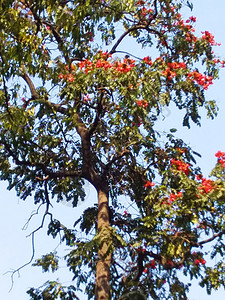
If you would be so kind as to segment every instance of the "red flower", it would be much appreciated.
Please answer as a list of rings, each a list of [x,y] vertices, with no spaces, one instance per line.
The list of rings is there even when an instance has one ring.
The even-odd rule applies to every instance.
[[[85,100],[83,101],[89,101],[90,100],[89,95],[85,95],[83,99]]]
[[[148,268],[155,269],[156,269],[156,264],[155,260],[151,260],[148,265],[150,267]]]
[[[139,105],[141,107],[146,107],[144,108],[148,107],[148,102],[147,101],[142,99],[143,100],[137,100],[136,103],[137,101],[137,105]]]
[[[144,188],[146,188],[152,187],[156,184],[149,181],[147,181],[144,186],[146,187]]]
[[[78,65],[80,69],[80,70],[85,67],[85,65],[84,61],[82,61],[78,63]]]
[[[194,71],[189,73],[188,72],[187,76],[189,80],[195,81],[200,85],[206,90],[207,90],[209,85],[213,84],[212,80],[213,78],[214,77],[204,75],[196,71]]]
[[[64,75],[63,74],[59,74],[59,79],[63,79],[64,77]]]
[[[200,262],[201,262],[202,265],[206,264],[206,260],[205,260],[202,258]]]
[[[143,106],[142,101],[143,100],[137,100],[137,105],[138,105],[142,107]]]
[[[172,267],[173,266],[173,262],[170,260],[168,260],[167,263],[168,267]]]
[[[179,147],[175,149],[177,150],[176,151],[181,153],[181,154],[185,153],[186,149],[183,149]]]
[[[213,180],[208,179],[204,178],[202,178],[202,185],[199,187],[198,187],[200,191],[201,194],[207,193],[205,194],[209,193],[216,188],[216,185],[215,185]]]
[[[151,66],[153,64],[149,56],[145,57],[142,59],[146,62],[145,63]]]
[[[176,196],[177,198],[181,198],[183,195],[184,194],[180,191],[179,191]]]
[[[74,80],[74,78],[72,74],[69,74],[68,76],[68,80],[69,82],[73,82]]]
[[[189,19],[190,21],[195,22],[196,22],[196,17],[191,16]]]
[[[98,59],[96,63],[96,68],[102,68],[104,65],[104,61],[103,61],[100,59]]]
[[[125,209],[123,216],[124,217],[128,215],[128,213]]]
[[[170,195],[169,201],[172,202],[175,200],[176,200],[176,195],[172,193]]]
[[[147,273],[148,271],[148,269],[146,267],[143,271],[143,273]]]
[[[217,158],[225,158],[225,152],[218,151],[215,155]]]
[[[200,264],[200,260],[199,259],[195,259],[194,262],[197,266]]]
[[[196,174],[196,180],[201,180],[202,178],[202,174],[198,174],[197,176]]]
[[[168,203],[169,205],[171,201],[172,202],[178,199],[179,198],[183,197],[183,193],[181,191],[176,194],[171,193],[170,196],[169,203]]]
[[[214,36],[208,31],[202,32],[203,35],[202,38],[203,39],[207,41],[212,45],[216,45],[216,43],[214,39]]]
[[[223,166],[221,167],[225,167],[225,159],[219,159],[218,162],[219,163]]]
[[[224,168],[225,166],[225,152],[218,151],[215,155],[218,159],[218,163],[221,164]]]
[[[188,175],[189,171],[189,166],[191,166],[187,163],[185,163],[179,160],[171,159],[171,164],[176,166],[177,168],[177,170],[182,171],[187,175]]]

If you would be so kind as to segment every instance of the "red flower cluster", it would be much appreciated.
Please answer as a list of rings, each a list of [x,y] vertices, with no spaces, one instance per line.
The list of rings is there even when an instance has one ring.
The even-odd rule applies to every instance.
[[[174,69],[186,69],[187,67],[185,63],[186,62],[179,62],[181,63],[177,62],[172,62],[167,64],[169,68]]]
[[[156,264],[155,260],[151,260],[150,262],[146,264],[146,268],[156,269]]]
[[[152,66],[153,63],[149,56],[145,57],[144,56],[143,60],[145,63],[151,66]]]
[[[138,106],[143,107],[148,107],[148,102],[145,100],[138,100],[136,101]]]
[[[190,46],[194,47],[194,43],[197,41],[197,37],[192,33],[196,31],[195,30],[191,24],[189,23],[193,22],[192,23],[196,22],[196,17],[191,16],[185,23],[181,18],[181,14],[177,13],[175,17],[177,21],[176,21],[174,25],[177,26],[179,26],[183,33],[186,37],[186,39],[190,44]]]
[[[171,164],[177,167],[177,170],[184,172],[187,176],[189,172],[189,166],[191,166],[187,163],[185,163],[179,160],[171,159]]]
[[[225,152],[218,151],[215,155],[218,159],[218,163],[220,163],[224,168],[225,166]]]
[[[187,76],[189,80],[191,80],[196,81],[199,85],[203,86],[204,89],[207,90],[209,85],[213,84],[212,80],[213,78],[214,77],[204,75],[196,71],[195,71],[188,73],[188,75]]]
[[[225,152],[219,151],[214,155],[218,158],[221,158],[225,159]]]
[[[197,266],[200,264],[204,265],[206,262],[203,258],[199,259],[195,259],[194,262]]]
[[[182,197],[183,195],[184,194],[180,191],[176,194],[171,193],[169,199],[169,201],[170,203]]]
[[[121,73],[126,73],[128,72],[135,67],[135,60],[126,58],[122,61],[118,61],[112,62],[107,61],[107,58],[111,56],[104,53],[106,52],[102,52],[101,57],[100,59],[99,59],[94,63],[87,59],[78,63],[78,66],[80,70],[85,69],[85,73],[87,74],[87,73],[95,68],[100,69],[100,68],[104,68],[106,70],[112,68],[118,72]]]
[[[61,75],[60,73],[58,77],[60,78],[58,79],[62,79],[65,78],[63,79],[70,81],[68,82],[73,82],[74,80],[74,78],[72,74],[67,74],[69,75],[65,74],[64,76],[61,72]]]
[[[182,154],[186,152],[184,151],[188,150],[185,148],[181,148],[180,147],[176,148],[176,150],[177,152]]]
[[[169,197],[168,199],[167,197],[167,201],[163,201],[162,204],[171,205],[171,203],[172,203],[176,200],[182,197],[183,195],[183,194],[180,190],[177,194],[171,193]]]
[[[84,59],[86,60],[80,62],[77,64],[80,70],[83,70],[81,69],[85,68],[85,72],[86,74],[92,69],[92,65],[93,65],[91,61],[87,59]]]
[[[202,264],[202,265],[206,264],[206,260],[202,258],[195,258],[194,261],[195,264],[197,265]],[[197,255],[196,251],[195,253],[194,251],[192,255],[195,257],[198,256]]]
[[[212,45],[215,46],[213,45],[217,45],[217,44],[214,39],[214,36],[208,31],[202,32],[203,35],[202,38],[203,39],[207,41]]]
[[[141,14],[144,18],[145,17],[148,15],[149,18],[149,15],[153,14],[153,10],[152,9],[148,9],[145,7],[144,6],[141,10]]]
[[[67,77],[67,78],[69,82],[73,82],[74,80],[74,78],[72,74],[69,74]]]
[[[183,31],[188,32],[192,32],[190,31],[194,32],[195,30],[192,25],[188,24],[189,22],[190,24],[190,20],[187,20],[185,25],[185,23],[181,18],[180,14],[178,14],[177,17],[178,20],[176,24],[174,25],[179,26],[180,26]]]
[[[168,67],[162,72],[164,76],[165,75],[166,76],[168,80],[172,80],[172,78],[176,77],[177,73],[176,74],[175,70],[180,69],[186,69],[187,67],[185,63],[184,62],[178,63],[180,62],[172,62],[167,64]]]
[[[135,66],[135,60],[127,58],[126,58],[122,61],[113,61],[111,62],[107,60],[112,56],[112,55],[107,52],[100,52],[100,58],[93,62],[87,59],[77,63],[77,67],[81,70],[83,70],[83,68],[86,74],[95,69],[105,69],[103,70],[111,69],[116,71],[117,72],[122,73],[126,73],[133,69]],[[64,79],[73,82],[74,80],[73,74],[70,73],[75,70],[78,69],[72,64],[71,63],[70,68],[67,64],[65,67],[66,71],[70,72],[69,74],[59,74],[59,79]]]
[[[213,60],[215,64],[221,63],[220,64],[222,65],[220,67],[224,68],[225,66],[225,60],[221,60],[217,58],[218,59],[215,59]]]
[[[198,174],[197,176],[196,174],[196,180],[198,180],[198,181],[202,179],[203,175],[202,177],[202,174]]]
[[[145,188],[149,188],[154,186],[155,184],[155,183],[148,181],[147,181],[144,186]]]
[[[186,19],[186,23],[192,22],[196,22],[196,17],[192,16],[187,20]]]
[[[106,70],[113,67],[113,64],[107,61],[102,59],[98,59],[95,66],[97,68],[104,68]]]
[[[123,62],[117,61],[115,64],[114,69],[119,72],[122,73],[126,73],[128,72],[135,67],[135,60],[131,59],[124,59],[124,61]]]
[[[193,34],[189,32],[187,32],[186,35],[186,40],[191,43],[193,42],[194,44],[197,40],[197,37]]]
[[[209,193],[216,188],[216,186],[213,180],[208,179],[204,178],[201,178],[202,183],[201,186],[198,187],[200,191],[201,194],[207,194]]]

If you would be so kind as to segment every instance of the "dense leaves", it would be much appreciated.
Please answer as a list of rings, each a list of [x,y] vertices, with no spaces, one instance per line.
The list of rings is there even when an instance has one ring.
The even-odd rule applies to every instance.
[[[172,128],[164,135],[156,131],[155,125],[164,108],[168,106],[183,111],[183,125],[190,127],[191,122],[200,125],[199,107],[205,108],[209,117],[215,117],[218,110],[214,101],[205,99],[205,92],[218,76],[218,71],[225,63],[214,55],[212,48],[218,45],[209,31],[203,31],[200,36],[195,35],[194,25],[197,19],[193,16],[184,21],[180,11],[193,9],[189,1],[162,0],[146,1],[125,0],[121,1],[50,1],[2,1],[0,3],[0,85],[0,179],[9,181],[9,189],[15,188],[19,197],[24,200],[33,195],[34,203],[47,206],[42,220],[49,214],[50,221],[47,233],[54,238],[59,235],[71,249],[65,260],[73,274],[74,286],[66,287],[57,282],[49,282],[37,289],[33,288],[28,291],[31,299],[77,299],[76,291],[84,286],[90,300],[101,286],[97,279],[95,288],[95,272],[98,279],[98,263],[108,261],[110,265],[110,275],[105,276],[110,283],[110,295],[106,291],[105,299],[186,299],[189,285],[182,282],[182,273],[189,279],[197,278],[209,293],[224,284],[224,244],[225,186],[224,179],[225,153],[220,151],[216,155],[218,161],[210,179],[203,177],[195,161],[196,153],[180,139],[175,138],[176,129]],[[85,198],[84,179],[88,180],[97,190],[100,205],[87,208],[72,229],[68,229],[52,216],[51,207],[53,201],[71,201],[73,206]],[[37,260],[34,265],[41,266],[44,271],[56,271],[60,260],[53,252]],[[217,257],[217,266],[208,266],[204,246],[210,243],[212,257]],[[132,52],[132,47],[125,47],[124,42],[144,48],[146,55],[138,56]],[[121,196],[129,196],[130,206],[125,210]],[[101,200],[104,195],[110,203]]]

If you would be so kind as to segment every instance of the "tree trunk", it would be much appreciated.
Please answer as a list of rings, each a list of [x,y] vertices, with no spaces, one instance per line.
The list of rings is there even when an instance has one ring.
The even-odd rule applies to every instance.
[[[99,249],[98,254],[98,261],[96,265],[96,276],[95,295],[95,299],[98,300],[109,300],[110,298],[110,281],[109,283],[110,276],[110,272],[111,254],[110,254],[105,257],[105,255],[108,249],[108,247],[107,243],[104,243],[101,249]],[[98,207],[97,228],[98,232],[105,229],[107,227],[109,227],[110,223],[109,210],[108,201],[108,197],[107,193],[102,190],[98,190]]]

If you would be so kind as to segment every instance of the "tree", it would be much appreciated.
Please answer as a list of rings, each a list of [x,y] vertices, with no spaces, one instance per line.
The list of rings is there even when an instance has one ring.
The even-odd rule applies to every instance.
[[[48,234],[55,237],[61,234],[63,240],[72,249],[66,257],[68,267],[74,275],[74,286],[64,287],[56,282],[47,282],[45,287],[28,290],[31,299],[77,299],[76,292],[81,283],[85,284],[89,298],[102,299],[186,299],[189,286],[179,278],[181,273],[192,278],[200,278],[202,287],[206,286],[208,293],[224,284],[225,269],[223,259],[225,246],[223,242],[224,233],[225,191],[224,175],[225,153],[220,151],[216,153],[218,160],[210,180],[203,176],[195,161],[195,152],[182,140],[175,137],[173,127],[164,137],[156,131],[155,124],[165,106],[173,105],[173,109],[184,111],[183,125],[190,127],[190,121],[200,125],[199,108],[204,107],[211,118],[216,115],[217,107],[213,101],[206,101],[204,93],[218,76],[218,69],[225,63],[213,55],[212,47],[217,45],[212,34],[205,30],[200,37],[195,36],[193,28],[196,18],[192,16],[184,22],[180,12],[184,9],[192,9],[191,2],[182,0],[122,1],[50,1],[7,1],[1,0],[0,5],[0,41],[1,86],[0,95],[0,146],[0,179],[9,181],[9,189],[15,188],[19,197],[24,200],[32,194],[35,203],[46,206],[41,226],[49,219]],[[88,180],[96,189],[98,196],[98,205],[88,208],[79,218],[72,229],[67,228],[51,214],[51,201],[72,201],[74,208],[85,197],[84,180]],[[58,257],[53,253],[48,253],[34,263],[45,271],[58,269]],[[149,54],[144,57],[137,57],[120,45],[131,38],[138,46],[144,47]],[[204,249],[210,242],[212,258],[217,256],[217,265],[210,267],[203,256]],[[133,209],[125,210],[119,198],[124,195],[129,196]],[[77,227],[87,235],[88,242],[77,235]],[[94,229],[94,238],[89,234]]]

